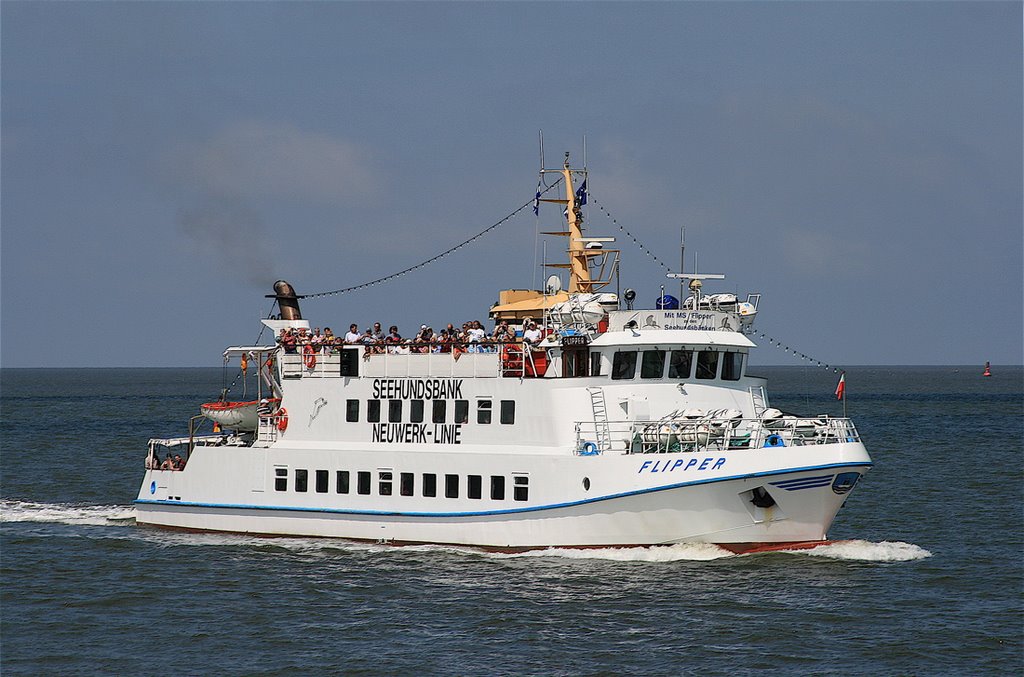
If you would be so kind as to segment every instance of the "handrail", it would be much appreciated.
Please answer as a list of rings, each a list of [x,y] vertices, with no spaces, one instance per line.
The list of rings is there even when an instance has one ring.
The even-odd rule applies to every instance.
[[[360,373],[369,372],[376,376],[404,376],[405,365],[418,376],[490,376],[539,377],[544,375],[546,364],[539,363],[530,344],[516,341],[461,344],[340,344],[333,346],[325,346],[311,354],[305,353],[300,349],[292,353],[280,349],[277,354],[279,373],[285,379],[312,377],[341,378],[342,351],[360,351]],[[422,347],[433,348],[428,352],[410,351],[409,348]],[[444,352],[432,350],[438,346],[455,348]],[[377,360],[383,360],[383,365],[377,365]]]
[[[601,451],[616,451],[627,454],[646,453],[666,453],[690,451],[755,449],[794,446],[810,446],[846,442],[859,442],[861,437],[850,419],[822,416],[811,418],[788,417],[783,419],[738,418],[730,419],[702,418],[694,419],[672,418],[650,421],[575,421],[576,439],[575,452],[580,453],[588,442],[595,443],[601,439],[602,428],[607,427],[610,442]]]

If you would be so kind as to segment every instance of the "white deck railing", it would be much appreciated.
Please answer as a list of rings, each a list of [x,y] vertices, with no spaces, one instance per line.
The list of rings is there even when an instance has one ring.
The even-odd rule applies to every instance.
[[[860,442],[859,435],[851,419],[822,416],[817,418],[751,419],[680,419],[649,421],[580,421],[576,423],[576,448],[578,452],[659,453],[713,450],[748,449],[817,445],[841,442]],[[598,434],[606,427],[610,443],[607,449],[597,447]]]
[[[509,351],[441,353],[368,353],[361,347],[344,348],[351,356],[346,355],[346,359],[358,361],[356,368],[360,377],[393,378],[417,377],[454,378],[513,376],[522,376],[524,369],[530,377],[535,373],[531,351],[526,351],[525,363],[522,351],[510,347]],[[316,352],[311,354],[278,352],[281,377],[285,379],[304,378],[341,378],[343,357],[341,352]]]

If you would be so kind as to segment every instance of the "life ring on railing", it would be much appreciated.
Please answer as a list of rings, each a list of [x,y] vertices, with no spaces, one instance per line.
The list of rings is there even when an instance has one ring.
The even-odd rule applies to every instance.
[[[317,362],[315,350],[311,344],[306,344],[303,349],[303,355],[304,363],[307,368],[312,369],[315,367]]]
[[[286,408],[281,408],[277,414],[278,420],[277,427],[279,431],[283,432],[287,429],[288,425],[288,414]]]
[[[580,452],[579,453],[584,456],[589,456],[598,455],[599,453],[598,449],[595,443],[587,441],[583,444]]]
[[[779,435],[775,434],[771,434],[765,439],[764,446],[765,448],[776,447],[784,447],[785,445],[784,441]]]

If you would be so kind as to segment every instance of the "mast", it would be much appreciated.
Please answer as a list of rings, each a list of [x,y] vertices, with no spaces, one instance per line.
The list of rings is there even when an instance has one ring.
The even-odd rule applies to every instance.
[[[563,231],[542,233],[542,234],[568,237],[568,263],[547,263],[547,267],[569,269],[568,293],[590,293],[608,283],[594,281],[591,274],[589,261],[591,257],[601,256],[605,253],[600,248],[594,249],[588,248],[586,244],[608,238],[583,238],[583,214],[573,181],[573,174],[583,174],[583,183],[586,183],[586,170],[574,170],[569,165],[569,152],[566,152],[563,167],[559,170],[542,170],[542,173],[560,173],[564,182],[565,198],[540,199],[544,202],[558,203],[564,205],[567,229]]]
[[[590,292],[593,286],[588,263],[588,253],[584,245],[582,227],[583,219],[582,210],[577,201],[572,179],[572,171],[569,164],[569,154],[566,152],[564,165],[562,171],[566,193],[566,213],[569,236],[569,248],[570,272],[569,293]]]

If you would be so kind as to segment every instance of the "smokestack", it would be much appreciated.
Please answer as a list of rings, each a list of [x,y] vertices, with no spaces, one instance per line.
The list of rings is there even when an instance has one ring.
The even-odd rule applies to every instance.
[[[282,320],[302,320],[298,302],[298,297],[293,288],[289,283],[283,280],[279,280],[274,285],[274,289],[280,312],[280,316]]]

